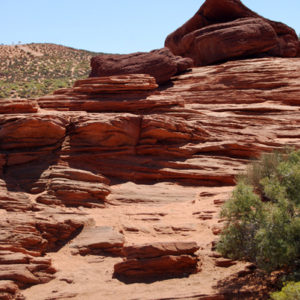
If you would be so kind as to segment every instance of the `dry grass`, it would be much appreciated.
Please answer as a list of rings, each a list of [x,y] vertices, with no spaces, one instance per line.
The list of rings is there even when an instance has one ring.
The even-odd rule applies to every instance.
[[[50,93],[54,90],[59,88],[72,86],[73,82],[76,80],[87,77],[90,71],[90,61],[91,57],[99,53],[90,52],[85,50],[79,50],[59,45],[46,44],[30,44],[9,46],[7,45],[0,45],[0,98],[15,98],[19,97],[24,98],[31,98],[41,96]]]

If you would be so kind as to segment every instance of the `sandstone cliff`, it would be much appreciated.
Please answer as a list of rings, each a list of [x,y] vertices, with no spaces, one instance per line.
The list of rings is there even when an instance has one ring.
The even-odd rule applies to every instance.
[[[222,258],[215,250],[215,245],[222,228],[223,220],[219,218],[220,207],[229,197],[235,183],[235,176],[244,169],[250,160],[259,156],[261,152],[283,147],[300,145],[300,58],[265,57],[231,61],[217,65],[190,68],[190,60],[170,55],[166,65],[170,67],[161,87],[157,78],[167,70],[162,69],[158,74],[123,74],[89,78],[77,81],[72,88],[56,90],[53,94],[36,99],[5,99],[0,102],[0,292],[1,299],[125,299],[265,299],[273,281],[257,275],[255,266]],[[251,26],[266,29],[266,45],[275,38],[274,27],[290,32],[285,26],[261,18],[235,1],[223,1],[233,5],[224,10],[231,19],[224,24],[218,10],[213,10],[214,16],[218,16],[218,25],[210,23],[208,32]],[[211,0],[207,0],[200,13],[211,13]],[[180,34],[188,27],[193,37],[195,29],[185,25],[175,35]],[[293,51],[293,42],[290,48],[283,42],[284,49]],[[186,24],[196,24],[197,16]],[[158,53],[171,52],[165,49]]]
[[[34,286],[21,292],[29,299],[96,299],[100,295],[106,299],[118,299],[118,292],[126,299],[174,299],[201,298],[199,294],[222,295],[235,292],[221,288],[223,282],[239,272],[248,273],[242,263],[225,262],[213,252],[213,245],[221,226],[218,216],[220,206],[228,197],[234,183],[234,176],[243,169],[250,159],[258,156],[260,152],[283,146],[300,144],[300,99],[300,58],[266,58],[229,62],[221,65],[195,68],[190,72],[174,78],[168,87],[158,88],[153,78],[148,75],[127,75],[88,79],[77,82],[72,89],[59,90],[53,95],[27,101],[7,100],[0,103],[2,113],[0,117],[1,219],[0,267],[1,289],[7,296],[34,284]],[[154,271],[162,277],[177,277],[145,285],[125,285],[118,274],[130,270],[134,282],[140,267],[146,281],[154,277],[146,272],[162,264],[166,272]],[[150,246],[159,243],[164,250],[147,250],[146,258],[136,258],[146,244]],[[128,257],[115,271],[123,256]],[[111,291],[112,287],[117,290],[115,297]],[[181,243],[176,248],[169,243]],[[125,244],[132,254],[126,254]],[[84,233],[77,235],[84,228]]]

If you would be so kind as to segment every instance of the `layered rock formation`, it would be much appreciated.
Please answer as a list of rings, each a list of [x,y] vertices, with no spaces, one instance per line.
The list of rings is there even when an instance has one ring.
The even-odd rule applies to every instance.
[[[85,255],[89,254],[100,255],[123,256],[123,248],[125,241],[124,236],[116,231],[111,227],[98,226],[100,227],[93,227],[84,229],[76,240],[71,243],[70,247],[75,249],[74,254],[78,254]]]
[[[170,242],[168,243],[156,243],[124,247],[124,253],[126,258],[123,262],[119,263],[114,266],[114,276],[128,283],[139,282],[147,282],[156,281],[159,279],[171,278],[179,276],[186,276],[193,273],[196,273],[198,268],[198,259],[194,254],[199,248],[196,243],[178,242]]]
[[[285,57],[294,57],[298,55],[299,44],[297,35],[293,29],[281,23],[268,20],[260,16],[243,5],[240,0],[206,0],[205,2],[196,14],[182,26],[168,36],[165,42],[165,46],[169,48],[173,54],[192,58],[196,66],[208,65],[233,59],[252,57],[272,56]]]
[[[12,300],[21,291],[29,299],[57,299],[72,298],[94,299],[100,296],[106,299],[116,299],[110,290],[113,285],[125,299],[132,299],[132,285],[124,285],[124,275],[133,282],[145,281],[153,283],[134,287],[135,298],[150,299],[177,298],[186,299],[208,295],[221,298],[235,293],[228,281],[241,282],[245,295],[253,294],[258,300],[261,292],[246,287],[254,269],[246,269],[244,264],[222,259],[212,250],[222,226],[218,217],[220,206],[230,195],[236,174],[244,169],[250,158],[258,157],[261,152],[289,145],[299,147],[300,101],[300,59],[265,58],[230,62],[221,65],[196,68],[185,74],[173,78],[171,86],[158,88],[154,78],[148,75],[125,75],[88,79],[77,82],[73,89],[64,89],[36,100],[26,100],[22,106],[19,100],[8,100],[0,102],[0,110],[5,111],[0,117],[0,203],[1,223],[0,260],[0,293]],[[7,114],[7,105],[13,108]]]
[[[111,55],[104,54],[92,58],[91,65],[92,70],[89,77],[97,77],[127,74],[148,74],[155,78],[155,79],[158,84],[162,84],[168,82],[173,75],[181,73],[193,66],[193,61],[189,58],[183,58],[179,56],[174,56],[168,48],[164,48],[145,53],[142,52],[125,55]]]
[[[207,0],[194,17],[166,39],[166,44],[175,55],[167,49],[124,56],[100,56],[93,59],[91,76],[100,76],[77,81],[72,88],[59,90],[50,95],[35,100],[3,99],[0,105],[0,298],[40,300],[59,299],[174,299],[266,299],[271,283],[255,274],[255,266],[222,258],[214,249],[224,221],[219,218],[220,207],[229,197],[235,183],[235,176],[245,169],[250,159],[258,157],[261,152],[289,146],[300,147],[300,58],[257,58],[192,69],[180,75],[173,76],[190,68],[193,59],[197,65],[213,64],[217,62],[251,56],[272,56],[295,57],[299,43],[293,30],[282,24],[266,20],[248,9],[238,0]],[[174,55],[189,57],[184,59]]]

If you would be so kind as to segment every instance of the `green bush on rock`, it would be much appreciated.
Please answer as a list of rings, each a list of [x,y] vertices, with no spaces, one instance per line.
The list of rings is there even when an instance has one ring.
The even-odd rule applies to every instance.
[[[284,286],[280,292],[278,292],[272,293],[271,298],[273,300],[300,300],[300,282],[290,282]]]
[[[294,267],[300,255],[300,220],[299,216],[300,200],[300,151],[285,151],[287,152],[264,154],[260,161],[253,163],[245,175],[241,176],[231,198],[222,209],[221,216],[226,218],[227,221],[218,244],[217,249],[222,255],[235,259],[247,260],[256,263],[258,267],[269,272],[282,267]]]

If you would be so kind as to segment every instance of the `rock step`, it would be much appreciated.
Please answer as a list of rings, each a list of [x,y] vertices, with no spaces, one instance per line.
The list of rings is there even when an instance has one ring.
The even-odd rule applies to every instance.
[[[128,246],[124,247],[124,253],[126,257],[124,261],[115,265],[114,268],[114,276],[124,282],[139,282],[156,281],[165,278],[183,277],[196,272],[199,271],[198,265],[199,261],[198,257],[194,255],[199,248],[195,242],[157,242],[157,243],[137,245]]]
[[[125,242],[124,236],[120,233],[115,231],[114,228],[106,226],[100,226],[96,227],[92,227],[84,228],[83,230],[76,239],[75,238],[69,246],[74,249],[72,252],[73,254],[88,255],[86,254],[98,255],[119,256],[123,256],[123,246]]]

